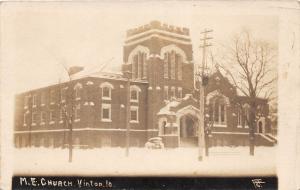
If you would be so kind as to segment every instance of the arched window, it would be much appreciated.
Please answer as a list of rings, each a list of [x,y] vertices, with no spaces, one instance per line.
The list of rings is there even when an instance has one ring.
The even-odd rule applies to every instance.
[[[147,69],[146,56],[147,54],[143,52],[139,51],[136,55],[133,56],[132,67],[132,78],[135,79],[143,79],[147,78]]]
[[[130,101],[133,102],[138,102],[139,100],[139,93],[141,90],[138,86],[134,85],[132,86],[130,86]]]
[[[161,57],[165,58],[164,59],[164,78],[167,79],[169,78],[174,80],[176,79],[178,80],[182,80],[182,70],[183,62],[187,61],[186,60],[186,55],[184,51],[180,48],[173,44],[163,47],[161,50]]]
[[[177,80],[182,80],[182,65],[183,57],[179,54],[172,50],[172,51],[164,53],[164,78],[167,79],[169,78],[175,80],[177,77]]]
[[[148,47],[138,45],[134,50],[132,50],[128,58],[128,64],[131,64],[132,79],[143,79],[147,78],[147,56],[148,58],[150,51]]]
[[[113,88],[113,85],[107,82],[105,82],[101,84],[100,87],[102,90],[102,99],[107,100],[111,100],[111,92]]]
[[[226,100],[222,97],[213,97],[210,101],[209,111],[210,121],[214,121],[214,126],[219,127],[226,127]]]
[[[130,95],[130,99],[133,101],[138,101],[138,91],[135,90],[131,90]]]
[[[105,99],[111,99],[111,89],[108,87],[103,87],[102,90],[102,98]]]

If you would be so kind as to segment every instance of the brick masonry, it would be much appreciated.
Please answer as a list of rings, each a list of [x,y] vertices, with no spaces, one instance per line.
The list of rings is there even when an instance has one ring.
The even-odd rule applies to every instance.
[[[128,88],[124,73],[133,70],[129,57],[138,48],[146,49],[147,58],[144,62],[147,72],[143,78],[133,78],[131,72],[131,86],[138,89],[138,101],[130,101],[130,106],[138,108],[138,122],[130,122],[130,146],[143,146],[149,138],[161,136],[167,147],[180,147],[180,136],[177,132],[181,131],[182,119],[179,112],[174,120],[170,119],[171,115],[159,115],[158,113],[172,101],[178,102],[178,106],[171,109],[175,113],[190,106],[197,111],[199,107],[197,100],[199,92],[194,87],[194,68],[192,46],[189,37],[189,29],[167,25],[154,21],[147,25],[128,31],[124,46],[122,74],[109,74],[89,75],[75,79],[71,81],[32,90],[16,95],[15,120],[15,147],[39,146],[52,147],[68,147],[69,128],[66,120],[60,117],[60,110],[64,108],[69,115],[74,112],[73,107],[80,105],[78,112],[79,117],[72,119],[73,136],[73,145],[85,148],[112,146],[125,147],[126,121],[126,112]],[[236,103],[241,102],[246,105],[249,100],[245,97],[238,96],[236,90],[218,70],[210,78],[206,91],[207,96],[211,93],[216,92],[229,99],[229,104],[226,105],[225,127],[214,126],[212,130],[211,144],[215,146],[234,145],[248,145],[248,130],[242,117],[242,125],[238,126],[237,110]],[[170,77],[164,77],[164,67],[165,61],[161,54],[162,49],[166,47],[175,47],[174,51],[180,55],[184,54],[185,58],[182,63],[182,78],[179,78],[179,63],[176,63],[174,78]],[[256,140],[256,145],[274,145],[261,136],[270,132],[270,122],[268,118],[269,109],[267,100],[257,99],[258,104],[262,107],[261,114],[264,119],[264,127],[260,132],[257,128]],[[168,133],[176,133],[171,135],[161,134],[160,120],[165,120],[166,124],[174,123],[175,128],[177,120],[177,129],[171,129]],[[110,119],[105,121],[102,118],[102,106],[110,106]],[[103,98],[103,84],[111,85],[110,98]],[[169,98],[165,99],[164,89],[167,85]],[[172,87],[175,89],[175,97],[170,97]],[[33,123],[32,113],[37,114],[35,123]],[[62,89],[66,89],[66,95],[62,99]],[[50,112],[55,114],[50,122]],[[42,111],[45,115],[42,122]],[[79,89],[76,97],[75,89]],[[182,95],[180,95],[179,89],[182,89]],[[210,105],[206,106],[207,113]],[[171,65],[168,69],[170,75]],[[28,101],[26,105],[25,98]],[[26,118],[24,121],[24,113]]]

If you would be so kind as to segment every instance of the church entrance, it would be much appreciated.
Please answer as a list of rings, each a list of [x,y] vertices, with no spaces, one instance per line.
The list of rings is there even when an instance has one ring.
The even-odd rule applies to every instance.
[[[196,147],[198,143],[197,133],[198,123],[198,118],[190,114],[185,114],[187,115],[183,115],[180,119],[180,146],[183,147]]]

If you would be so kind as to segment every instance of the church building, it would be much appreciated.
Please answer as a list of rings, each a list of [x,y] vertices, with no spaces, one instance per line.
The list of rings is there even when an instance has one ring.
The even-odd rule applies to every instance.
[[[197,146],[197,135],[199,116],[199,91],[194,81],[194,64],[192,46],[189,29],[165,24],[157,21],[153,21],[143,26],[128,30],[123,49],[123,60],[121,72],[111,73],[101,71],[83,75],[83,71],[72,74],[72,80],[49,86],[43,88],[35,89],[16,95],[15,122],[14,134],[15,146],[19,148],[26,147],[66,147],[70,133],[68,122],[72,122],[72,133],[73,145],[84,148],[105,147],[124,147],[126,143],[126,124],[129,120],[130,134],[130,146],[139,147],[144,147],[146,142],[153,137],[161,137],[166,147]],[[247,146],[249,142],[249,129],[246,120],[249,116],[249,101],[247,97],[239,96],[236,89],[217,68],[215,73],[210,76],[208,85],[205,92],[205,115],[207,122],[211,124],[210,141],[212,146]],[[260,116],[257,120],[257,125],[255,129],[255,145],[273,146],[276,141],[270,134],[269,106],[267,100],[258,98],[259,110]]]

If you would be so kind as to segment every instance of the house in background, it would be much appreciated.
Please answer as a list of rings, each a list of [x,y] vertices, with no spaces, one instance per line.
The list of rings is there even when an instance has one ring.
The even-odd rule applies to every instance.
[[[17,95],[16,100],[14,138],[16,147],[40,146],[49,147],[64,147],[68,142],[69,129],[66,123],[66,113],[73,112],[73,144],[82,147],[125,147],[127,98],[125,94],[130,94],[129,111],[130,123],[130,146],[143,147],[150,137],[162,137],[166,147],[197,146],[197,126],[199,114],[199,91],[195,89],[194,78],[194,67],[192,45],[189,33],[189,29],[160,23],[157,20],[141,27],[128,30],[124,46],[122,70],[118,73],[111,73],[101,72],[83,75],[82,72],[74,73],[71,81],[28,91]],[[247,97],[238,96],[236,88],[217,70],[210,78],[206,93],[205,108],[208,123],[212,123],[211,141],[213,146],[247,146],[249,139],[249,129],[245,121],[249,115],[249,106]],[[273,146],[276,140],[270,135],[269,105],[266,99],[256,99],[259,105],[260,117],[257,121],[255,140],[256,145],[262,145]],[[126,73],[130,75],[130,87],[127,86]],[[238,102],[243,106],[237,106]]]

